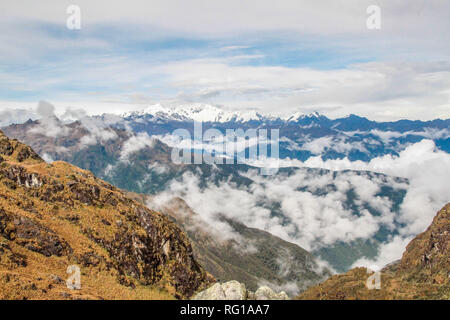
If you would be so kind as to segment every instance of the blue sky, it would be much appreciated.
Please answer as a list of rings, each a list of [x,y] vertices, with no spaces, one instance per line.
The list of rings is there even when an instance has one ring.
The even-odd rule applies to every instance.
[[[135,0],[113,5],[106,1],[77,1],[81,11],[82,30],[69,30],[66,26],[68,1],[44,1],[37,3],[20,1],[0,3],[0,27],[5,31],[0,36],[0,108],[34,108],[39,100],[48,100],[61,109],[69,107],[83,108],[90,113],[119,112],[142,108],[150,104],[210,103],[228,109],[256,109],[263,113],[287,114],[297,111],[319,111],[332,117],[354,113],[380,120],[403,118],[423,119],[450,116],[449,87],[450,82],[449,33],[442,30],[450,30],[448,1],[411,1],[408,5],[376,0],[381,10],[381,30],[368,30],[366,26],[366,9],[373,1],[324,1],[319,4],[313,1],[247,1],[209,2],[194,0],[187,5],[181,1],[143,1]]]

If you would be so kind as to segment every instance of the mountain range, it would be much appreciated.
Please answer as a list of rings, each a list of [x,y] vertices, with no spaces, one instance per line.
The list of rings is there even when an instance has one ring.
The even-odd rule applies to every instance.
[[[10,125],[2,129],[6,134],[29,145],[49,164],[65,161],[81,168],[127,192],[127,196],[162,214],[184,231],[193,251],[196,261],[218,280],[239,280],[253,290],[262,285],[296,294],[322,280],[331,271],[346,272],[363,259],[376,259],[388,244],[403,237],[407,227],[405,200],[411,201],[409,193],[412,187],[417,188],[417,181],[411,181],[403,175],[389,174],[365,170],[331,170],[309,167],[318,161],[343,160],[369,164],[373,160],[410,157],[411,153],[404,154],[404,150],[416,145],[431,144],[434,149],[444,154],[450,153],[450,120],[377,122],[353,115],[338,119],[330,119],[317,113],[307,115],[299,113],[284,118],[261,115],[255,112],[241,113],[229,112],[207,105],[191,105],[172,108],[152,106],[142,111],[116,116],[107,114],[77,119],[59,118],[55,116]],[[174,147],[173,130],[184,129],[193,134],[194,122],[202,121],[203,130],[213,128],[223,132],[228,129],[278,129],[280,133],[280,158],[284,161],[282,167],[273,176],[261,176],[253,163],[228,165],[190,164],[175,164],[170,156]],[[207,153],[214,142],[204,141],[197,152]],[[220,240],[205,231],[220,229]],[[183,297],[189,294],[177,292],[176,296]]]
[[[348,171],[334,172],[329,170],[308,168],[281,168],[276,175],[265,177],[253,174],[256,168],[246,165],[223,165],[213,166],[206,164],[177,165],[172,162],[170,157],[172,148],[153,136],[133,132],[113,126],[103,128],[102,134],[113,138],[104,141],[96,136],[92,144],[84,145],[82,141],[91,139],[93,133],[81,121],[63,125],[57,122],[59,130],[68,134],[54,137],[46,135],[46,131],[40,131],[44,125],[36,121],[29,121],[24,124],[8,126],[4,131],[9,135],[30,144],[40,155],[47,156],[54,160],[63,160],[93,172],[97,176],[122,189],[133,192],[152,195],[160,195],[168,193],[173,197],[178,196],[182,198],[193,196],[192,202],[207,196],[208,191],[223,197],[227,192],[232,196],[238,195],[253,200],[246,215],[238,215],[242,208],[235,208],[236,212],[214,208],[212,212],[201,213],[215,217],[224,215],[247,225],[267,231],[285,229],[284,239],[300,244],[305,243],[301,239],[306,237],[310,245],[306,248],[329,263],[331,267],[340,272],[347,270],[359,258],[376,256],[379,245],[397,234],[397,228],[401,226],[401,222],[395,220],[409,184],[407,179],[386,176],[382,174],[360,171]],[[358,237],[351,229],[349,237],[337,238],[333,241],[308,240],[317,238],[316,230],[311,230],[305,235],[308,225],[302,231],[296,220],[301,219],[299,209],[291,204],[285,208],[290,199],[282,193],[268,191],[271,185],[277,185],[293,192],[293,197],[302,197],[306,201],[321,201],[332,210],[339,209],[339,214],[344,215],[341,223],[363,221],[373,218],[377,229],[368,237]],[[367,183],[373,189],[373,194],[366,196]],[[260,218],[255,220],[255,215],[265,214],[265,219]],[[353,186],[357,181],[363,185],[361,187]],[[311,222],[304,220],[302,224]]]
[[[284,117],[279,117],[268,115],[262,115],[255,111],[243,112],[229,112],[210,105],[199,105],[177,106],[172,108],[155,105],[138,112],[127,113],[121,116],[121,127],[126,123],[135,132],[145,132],[152,136],[158,136],[162,138],[169,136],[177,129],[186,129],[193,135],[193,122],[202,122],[204,131],[210,128],[217,129],[223,133],[228,129],[278,129],[280,138],[280,157],[304,161],[315,156],[320,156],[323,160],[347,158],[352,161],[369,161],[374,158],[385,155],[397,155],[406,145],[419,142],[424,139],[433,140],[437,147],[446,152],[450,152],[450,119],[438,119],[430,121],[420,121],[402,120],[391,122],[377,122],[353,114],[343,118],[331,119],[316,112],[308,114],[300,112]],[[163,139],[168,144],[171,139]]]

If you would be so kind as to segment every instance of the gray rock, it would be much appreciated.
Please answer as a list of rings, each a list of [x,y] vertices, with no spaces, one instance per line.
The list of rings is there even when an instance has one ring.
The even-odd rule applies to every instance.
[[[56,275],[52,274],[49,275],[49,276],[52,281],[56,283],[61,284],[65,283],[65,281],[63,279]]]
[[[211,287],[195,295],[192,300],[247,300],[247,291],[245,285],[240,283],[236,281],[230,281],[223,284],[216,283]]]
[[[222,284],[222,288],[225,294],[226,300],[246,300],[247,298],[247,291],[245,285],[236,281],[229,281],[229,282]]]
[[[289,298],[287,294],[283,291],[279,293],[274,292],[272,289],[266,286],[263,286],[258,289],[255,293],[255,300],[288,300]]]
[[[195,295],[191,300],[289,300],[288,295],[283,291],[279,293],[274,292],[273,290],[266,286],[261,287],[255,292],[247,291],[245,285],[236,281],[230,281],[222,284],[216,283],[211,287]]]

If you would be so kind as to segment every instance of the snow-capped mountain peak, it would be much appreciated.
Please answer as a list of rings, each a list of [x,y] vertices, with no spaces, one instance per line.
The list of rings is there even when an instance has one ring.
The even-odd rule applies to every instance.
[[[140,118],[144,117],[152,121],[186,121],[209,122],[217,123],[236,122],[245,123],[251,121],[273,121],[298,122],[302,120],[318,120],[324,117],[317,112],[306,114],[300,111],[281,118],[274,115],[262,115],[255,110],[241,111],[228,111],[212,105],[206,104],[186,104],[166,106],[158,104],[148,106],[144,109],[124,114],[123,117]]]
[[[309,118],[319,118],[323,115],[321,115],[317,112],[313,112],[308,114],[306,114],[302,112],[296,112],[282,119],[283,120],[289,122],[296,122],[302,119]]]
[[[135,117],[150,116],[159,119],[169,120],[186,121],[192,120],[200,122],[227,122],[231,121],[242,122],[247,122],[253,120],[260,120],[265,118],[256,111],[239,112],[227,111],[211,105],[205,104],[193,104],[187,105],[167,106],[167,107],[160,104],[156,104],[139,111],[124,114],[124,117]]]

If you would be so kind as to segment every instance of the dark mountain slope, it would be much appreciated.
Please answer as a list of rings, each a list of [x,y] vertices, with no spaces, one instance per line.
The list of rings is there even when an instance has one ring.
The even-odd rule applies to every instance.
[[[297,245],[285,241],[269,233],[253,228],[249,228],[242,224],[234,221],[226,221],[231,228],[234,236],[225,237],[224,231],[209,225],[199,216],[180,198],[175,198],[161,208],[162,212],[174,218],[175,222],[182,227],[190,238],[196,258],[207,271],[222,281],[236,280],[243,283],[251,290],[255,290],[262,285],[267,285],[276,290],[282,289],[290,293],[295,294],[320,281],[331,274],[328,270],[319,266],[314,257],[308,252]],[[143,196],[147,203],[151,206],[151,199]]]

